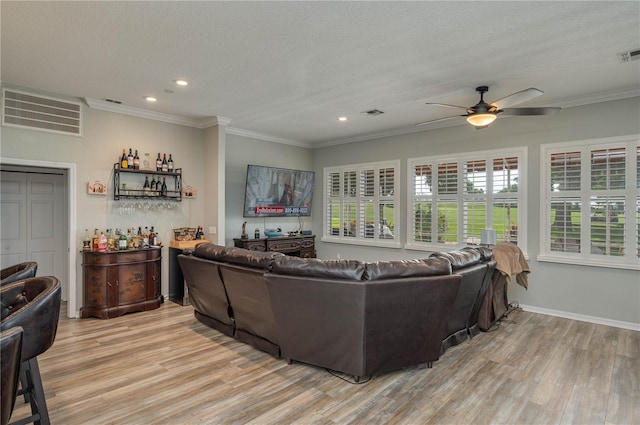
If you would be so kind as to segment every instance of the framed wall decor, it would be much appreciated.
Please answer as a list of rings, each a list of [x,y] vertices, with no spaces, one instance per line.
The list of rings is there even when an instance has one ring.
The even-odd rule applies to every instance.
[[[196,198],[197,192],[195,188],[191,186],[186,186],[183,188],[183,192],[182,194],[183,198],[194,199]]]
[[[96,180],[94,181],[89,181],[87,187],[87,193],[93,195],[100,195],[105,196],[107,193],[107,183],[102,181],[98,181]]]

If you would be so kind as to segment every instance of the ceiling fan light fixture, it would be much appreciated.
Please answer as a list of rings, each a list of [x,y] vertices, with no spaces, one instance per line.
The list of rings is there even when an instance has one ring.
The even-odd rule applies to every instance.
[[[490,124],[497,118],[496,114],[490,113],[481,113],[468,116],[466,119],[471,125],[478,127],[482,127],[486,126]]]

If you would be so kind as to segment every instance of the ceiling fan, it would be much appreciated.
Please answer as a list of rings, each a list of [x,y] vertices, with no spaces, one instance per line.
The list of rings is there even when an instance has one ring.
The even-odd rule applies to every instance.
[[[469,107],[438,103],[425,103],[431,105],[462,109],[466,111],[467,114],[451,116],[419,123],[414,125],[419,126],[444,121],[461,117],[466,117],[466,120],[477,129],[485,128],[495,120],[498,114],[505,116],[525,116],[550,115],[559,111],[561,107],[535,107],[513,108],[510,107],[524,102],[544,94],[541,90],[534,88],[526,89],[509,95],[493,102],[489,104],[484,101],[483,96],[489,90],[488,86],[480,86],[475,89],[480,95],[480,101],[473,106]]]

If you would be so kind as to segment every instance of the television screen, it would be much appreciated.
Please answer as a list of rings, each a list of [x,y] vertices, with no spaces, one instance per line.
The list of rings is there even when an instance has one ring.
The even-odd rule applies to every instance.
[[[253,165],[248,165],[246,183],[243,217],[289,217],[310,216],[312,203],[314,180],[314,172]]]

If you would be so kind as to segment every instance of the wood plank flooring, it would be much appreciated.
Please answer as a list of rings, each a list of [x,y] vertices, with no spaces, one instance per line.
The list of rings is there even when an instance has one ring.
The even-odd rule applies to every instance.
[[[55,343],[39,360],[52,425],[97,424],[507,424],[592,424],[615,425],[640,423],[640,332],[632,331],[520,311],[513,312],[495,331],[481,334],[457,347],[450,348],[431,369],[414,367],[374,376],[369,382],[354,385],[320,368],[297,363],[290,365],[204,326],[194,318],[192,307],[166,302],[158,310],[131,314],[110,320],[61,318]],[[19,399],[11,421],[27,415],[27,408]]]

